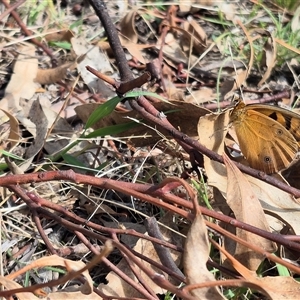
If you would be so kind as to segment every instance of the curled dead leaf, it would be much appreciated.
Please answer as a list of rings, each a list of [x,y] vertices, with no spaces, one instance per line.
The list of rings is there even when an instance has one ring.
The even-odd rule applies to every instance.
[[[11,114],[3,109],[1,109],[7,116],[9,119],[10,126],[10,130],[8,138],[9,143],[10,143],[9,147],[10,149],[14,147],[20,140],[20,132],[19,123],[17,119]]]
[[[276,62],[276,54],[277,56],[276,49],[277,49],[276,42],[271,33],[264,45],[263,53],[262,66],[266,68],[266,72],[264,74],[262,78],[258,84],[258,86],[260,86],[268,79],[271,74],[272,71],[275,66]]]
[[[191,19],[190,21],[185,21],[183,24],[183,29],[182,31],[183,33],[180,40],[180,44],[183,49],[185,52],[189,52],[191,47],[193,48],[192,52],[199,55],[203,53],[207,46],[207,39],[205,31],[203,29],[195,20]]]
[[[66,75],[68,71],[74,69],[76,66],[76,62],[71,62],[62,65],[55,68],[49,69],[38,69],[35,81],[41,84],[49,84],[57,82],[61,80],[65,79]]]
[[[135,29],[135,17],[137,13],[137,11],[135,10],[131,10],[123,17],[120,23],[120,32],[121,34],[120,38],[125,44],[127,40],[131,41],[133,43],[137,43],[138,41],[138,35]]]
[[[138,13],[138,11],[136,10],[132,10],[127,13],[121,21],[120,24],[120,28],[121,28],[119,36],[122,46],[127,49],[130,54],[144,64],[146,63],[142,53],[141,50],[145,48],[149,48],[155,45],[141,45],[137,44],[138,40],[138,35],[135,28],[135,18]]]
[[[46,41],[50,42],[65,41],[70,42],[71,38],[74,36],[73,32],[69,29],[64,29],[54,32],[47,33],[44,38],[45,38]]]

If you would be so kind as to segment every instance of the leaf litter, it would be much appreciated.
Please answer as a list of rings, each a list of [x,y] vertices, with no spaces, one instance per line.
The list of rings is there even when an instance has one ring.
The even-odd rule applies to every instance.
[[[91,74],[85,67],[91,67],[113,80],[119,81],[119,64],[111,54],[113,47],[103,47],[103,40],[107,37],[99,23],[90,22],[94,13],[90,6],[72,3],[67,3],[63,28],[54,18],[60,18],[53,5],[61,11],[59,4],[45,4],[45,14],[36,15],[42,7],[29,11],[27,6],[22,7],[28,12],[27,24],[11,25],[8,18],[4,26],[10,33],[3,34],[1,44],[3,64],[9,65],[10,79],[2,77],[1,124],[1,170],[2,176],[1,209],[4,232],[1,244],[11,240],[19,241],[3,253],[6,273],[1,276],[1,283],[7,290],[24,287],[20,278],[26,278],[12,267],[13,262],[21,261],[26,248],[30,286],[40,283],[31,269],[58,266],[70,275],[105,250],[104,241],[112,239],[116,250],[83,274],[87,283],[76,289],[75,280],[69,284],[74,292],[41,290],[21,291],[16,295],[20,299],[34,299],[37,295],[50,298],[95,299],[105,296],[157,298],[157,294],[173,293],[184,299],[225,299],[226,292],[234,294],[237,299],[240,292],[237,277],[241,277],[246,281],[241,286],[253,288],[251,296],[256,297],[258,289],[269,299],[297,298],[299,268],[288,263],[297,260],[295,243],[288,241],[299,234],[299,201],[293,194],[240,171],[232,161],[247,165],[236,144],[233,131],[229,123],[229,110],[220,113],[219,109],[235,98],[251,101],[265,101],[288,102],[296,106],[299,89],[295,83],[299,64],[289,64],[298,52],[296,48],[299,9],[286,15],[280,5],[249,3],[221,3],[217,1],[181,1],[178,6],[138,5],[132,10],[126,1],[120,1],[119,10],[108,2],[108,11],[120,30],[119,35],[126,59],[136,79],[153,67],[153,61],[158,58],[158,76],[148,81],[142,88],[169,100],[165,103],[146,95],[154,108],[163,113],[155,116],[172,124],[174,129],[162,128],[132,109],[125,95],[118,93],[118,87]],[[180,279],[186,288],[177,289],[172,272],[163,268],[165,259],[157,254],[151,238],[166,242],[185,277]],[[185,184],[197,180],[206,192],[214,212],[213,216],[205,210],[199,191],[199,198],[202,214],[196,213],[194,220],[190,212],[191,189]],[[22,26],[33,26],[37,26],[31,34],[44,37],[45,47],[54,52],[56,60],[51,60],[42,50],[26,40],[15,40]],[[148,216],[155,216],[165,226],[174,231],[171,236],[146,236],[143,221]],[[224,157],[225,165],[198,152],[185,144],[186,136],[193,138],[206,148]],[[290,277],[284,278],[268,271],[276,264],[251,245],[282,258],[280,263],[289,270]],[[298,165],[295,161],[291,168],[273,176],[282,182],[298,188]],[[286,78],[286,97],[274,98],[278,92],[279,73]],[[220,277],[237,281],[231,287],[217,287]],[[219,232],[207,231],[208,221],[218,220]],[[135,237],[136,245],[129,243],[127,250],[121,245],[127,235]],[[185,134],[180,141],[172,139],[175,129]],[[28,176],[26,183],[18,176],[11,184],[9,174]],[[244,227],[236,227],[235,219],[253,227],[246,231]],[[286,17],[287,28],[280,27],[279,14]],[[223,251],[212,243],[209,236],[219,241]],[[98,294],[92,291],[92,279],[98,287]],[[186,239],[185,244],[175,242],[177,236]],[[160,218],[168,211],[173,214],[171,218]],[[261,271],[264,277],[258,278],[252,271]],[[174,177],[185,178],[185,182],[172,181]],[[219,275],[215,276],[212,271],[211,260]],[[76,173],[77,179],[66,170],[72,168]],[[26,213],[21,210],[24,200],[27,205]],[[260,21],[269,25],[257,29]],[[80,11],[82,19],[71,13]],[[109,111],[102,105],[111,102]],[[294,34],[294,40],[290,39],[288,30]],[[183,269],[178,262],[183,255]],[[14,66],[9,64],[11,57],[15,60]],[[41,172],[36,180],[33,172]],[[215,107],[213,114],[206,107]],[[86,245],[80,250],[74,246]],[[37,257],[35,261],[31,257],[34,252]],[[75,267],[80,258],[84,261]],[[280,63],[286,61],[287,69]],[[88,231],[81,232],[83,225]],[[237,239],[232,239],[231,231]]]

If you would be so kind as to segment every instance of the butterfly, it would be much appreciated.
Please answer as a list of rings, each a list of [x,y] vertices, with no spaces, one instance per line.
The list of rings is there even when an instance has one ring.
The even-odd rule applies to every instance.
[[[247,105],[240,101],[234,108],[230,115],[230,121],[235,130],[241,151],[251,167],[263,171],[268,174],[272,174],[288,167],[295,158],[299,148],[300,134],[300,115],[282,108],[259,104]]]

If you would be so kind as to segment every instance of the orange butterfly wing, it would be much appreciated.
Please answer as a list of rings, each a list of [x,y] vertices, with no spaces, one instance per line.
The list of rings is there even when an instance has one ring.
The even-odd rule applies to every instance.
[[[298,151],[298,143],[291,133],[285,129],[282,125],[271,118],[255,110],[250,109],[251,106],[246,106],[241,101],[234,109],[231,114],[231,121],[235,129],[241,151],[249,163],[250,166],[256,169],[261,170],[268,174],[271,174],[279,171],[287,167],[295,157],[295,156]]]
[[[287,129],[295,138],[300,145],[300,115],[294,112],[280,107],[270,105],[254,104],[253,104],[245,106],[250,109],[254,110],[263,114],[271,118],[279,123]]]

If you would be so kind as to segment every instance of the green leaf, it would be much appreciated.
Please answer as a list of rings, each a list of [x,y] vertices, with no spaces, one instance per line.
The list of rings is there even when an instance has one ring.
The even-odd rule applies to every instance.
[[[1,172],[8,169],[8,165],[5,163],[0,163],[0,174],[2,175],[3,172]]]
[[[90,128],[92,126],[97,122],[104,117],[108,115],[114,110],[116,106],[120,101],[125,99],[128,98],[135,98],[141,96],[151,96],[159,99],[165,102],[169,102],[169,101],[155,93],[151,92],[143,91],[132,91],[127,93],[121,98],[117,96],[107,101],[103,104],[93,111],[86,123],[85,128],[86,129]]]
[[[0,154],[1,154],[3,155],[17,160],[24,161],[24,159],[18,156],[8,152],[4,150],[0,150]]]
[[[144,91],[138,90],[140,91],[132,91],[127,93],[122,96],[125,98],[133,98],[143,96],[149,96],[160,99],[160,100],[164,102],[171,103],[168,100],[161,96],[156,93],[152,92]]]
[[[92,138],[104,136],[109,135],[115,135],[130,129],[140,125],[134,122],[128,122],[130,123],[126,123],[109,126],[95,130],[82,138]]]
[[[49,45],[58,47],[66,50],[70,50],[71,48],[71,44],[69,42],[65,42],[66,41],[62,42],[49,42]]]
[[[123,99],[117,96],[107,101],[103,104],[99,105],[91,114],[89,118],[86,123],[85,128],[86,129],[90,128],[92,126],[97,122],[104,117],[108,115],[113,111],[116,106],[116,105]]]
[[[72,24],[71,25],[69,28],[71,29],[69,30],[71,30],[80,26],[83,25],[83,21],[84,20],[80,19],[79,20],[75,22]]]
[[[277,263],[276,264],[276,265],[279,276],[286,276],[286,277],[290,276],[290,272],[289,271],[286,267],[281,265]]]
[[[83,163],[73,156],[69,154],[65,153],[66,154],[62,154],[62,157],[66,163],[75,167],[82,168],[86,168],[86,167]]]

